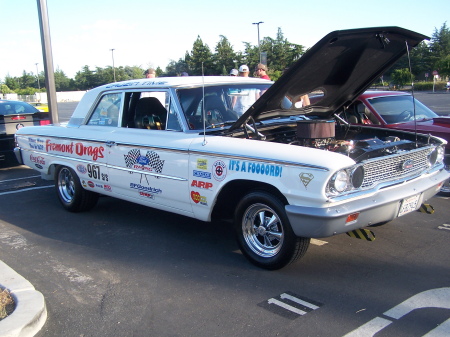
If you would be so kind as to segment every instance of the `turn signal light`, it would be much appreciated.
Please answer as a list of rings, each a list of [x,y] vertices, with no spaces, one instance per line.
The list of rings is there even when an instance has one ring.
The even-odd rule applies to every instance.
[[[347,216],[346,223],[347,225],[352,223],[356,222],[358,218],[360,213],[358,212],[354,213],[353,213]]]

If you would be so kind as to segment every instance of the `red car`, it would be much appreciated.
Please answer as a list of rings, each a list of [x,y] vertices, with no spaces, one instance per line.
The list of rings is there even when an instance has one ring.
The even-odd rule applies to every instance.
[[[388,91],[367,91],[359,96],[357,100],[350,105],[350,107],[339,115],[348,122],[352,124],[369,124],[374,126],[392,129],[404,130],[414,132],[416,129],[418,133],[429,134],[443,138],[449,143],[446,146],[445,154],[446,166],[450,171],[450,117],[439,116],[415,98],[415,110],[411,93]],[[450,185],[448,180],[441,190],[441,194],[450,195]]]
[[[14,135],[18,129],[26,126],[41,125],[46,125],[50,124],[49,113],[40,111],[31,105],[22,101],[2,100],[0,98],[0,162],[8,159],[15,160],[13,150],[15,146]]]

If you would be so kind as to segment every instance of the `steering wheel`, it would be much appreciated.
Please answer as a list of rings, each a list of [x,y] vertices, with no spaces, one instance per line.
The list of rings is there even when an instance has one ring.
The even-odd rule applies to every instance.
[[[406,110],[402,111],[399,115],[399,121],[406,121],[411,120],[409,119],[413,116],[413,112],[409,110]]]

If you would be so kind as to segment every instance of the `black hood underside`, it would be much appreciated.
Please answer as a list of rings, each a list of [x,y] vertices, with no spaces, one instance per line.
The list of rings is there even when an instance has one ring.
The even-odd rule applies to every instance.
[[[343,107],[348,105],[360,95],[400,58],[407,53],[408,49],[416,46],[422,41],[428,37],[418,33],[398,27],[379,27],[336,31],[327,35],[312,47],[267,90],[236,122],[228,131],[232,131],[240,127],[252,117],[255,121],[279,117],[286,117],[295,114],[309,114],[323,118],[331,118],[334,113]],[[324,96],[317,102],[302,109],[294,111],[290,108],[286,109],[283,105],[287,97],[294,101],[302,95],[315,92],[319,93]]]

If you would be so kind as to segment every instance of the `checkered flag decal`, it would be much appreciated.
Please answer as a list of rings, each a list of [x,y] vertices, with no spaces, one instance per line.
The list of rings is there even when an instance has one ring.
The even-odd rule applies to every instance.
[[[137,159],[140,155],[140,150],[138,149],[133,149],[129,151],[127,155],[124,155],[125,161],[126,166],[129,168],[134,167],[132,166],[136,163]]]
[[[151,151],[148,151],[146,155],[146,156],[149,160],[149,166],[151,166],[157,173],[161,173],[164,165],[164,160],[160,160],[160,159],[159,155],[155,152]]]

